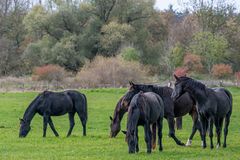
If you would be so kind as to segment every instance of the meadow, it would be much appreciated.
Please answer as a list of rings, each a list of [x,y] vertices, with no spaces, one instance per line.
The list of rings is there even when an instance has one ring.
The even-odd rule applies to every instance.
[[[75,126],[71,136],[67,138],[66,135],[69,128],[69,123],[68,116],[53,117],[53,122],[60,136],[56,138],[48,125],[46,138],[42,138],[42,117],[38,115],[35,116],[31,124],[32,129],[26,138],[18,138],[19,128],[19,120],[23,115],[25,110],[29,104],[38,93],[37,92],[15,93],[0,93],[0,159],[35,159],[55,159],[57,160],[62,159],[66,160],[77,159],[96,159],[100,160],[117,159],[170,159],[187,160],[192,159],[196,160],[225,159],[240,159],[240,127],[239,123],[240,119],[240,88],[229,88],[233,95],[233,113],[231,119],[227,143],[228,145],[226,149],[222,148],[217,149],[215,148],[211,150],[209,147],[209,139],[207,136],[207,148],[202,150],[199,133],[196,133],[191,147],[185,147],[177,146],[173,140],[168,137],[168,126],[165,119],[163,129],[163,152],[155,150],[150,154],[146,154],[146,146],[144,140],[143,128],[139,126],[140,148],[139,154],[128,155],[128,146],[124,139],[124,135],[121,133],[114,139],[109,139],[109,127],[110,123],[109,116],[113,114],[113,111],[118,100],[126,91],[126,89],[97,89],[81,90],[82,93],[86,94],[88,101],[88,113],[87,134],[86,138],[82,136],[82,127],[79,118],[75,115]],[[191,116],[187,115],[183,119],[183,130],[176,130],[177,137],[185,143],[190,135],[192,124]],[[126,114],[122,122],[122,129],[126,130]],[[214,135],[214,144],[216,147],[216,138]]]

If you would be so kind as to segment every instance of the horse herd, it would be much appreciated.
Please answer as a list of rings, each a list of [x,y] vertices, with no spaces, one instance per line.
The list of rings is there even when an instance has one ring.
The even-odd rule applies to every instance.
[[[169,135],[177,144],[183,146],[183,145],[190,146],[197,130],[199,131],[202,142],[202,147],[206,149],[206,134],[208,130],[210,141],[210,148],[213,148],[213,124],[215,125],[217,137],[217,148],[221,145],[220,138],[224,119],[225,119],[224,128],[224,138],[223,147],[226,147],[226,140],[228,132],[228,128],[232,111],[232,95],[227,89],[221,88],[209,88],[200,82],[186,76],[178,77],[174,75],[176,80],[174,89],[163,86],[130,83],[130,87],[126,94],[121,97],[116,106],[113,117],[110,116],[111,123],[110,126],[110,137],[112,138],[117,136],[121,129],[121,121],[125,113],[128,112],[127,127],[127,131],[121,131],[127,135],[125,139],[128,145],[128,149],[129,153],[134,153],[139,151],[138,138],[138,126],[140,125],[144,126],[145,140],[147,147],[147,153],[151,153],[152,149],[156,148],[156,135],[158,135],[159,150],[162,151],[162,135],[163,117],[167,120],[169,128]],[[26,137],[31,128],[30,124],[35,114],[38,113],[43,117],[43,137],[46,136],[47,123],[49,125],[55,135],[58,136],[50,116],[59,116],[68,113],[69,115],[70,127],[67,136],[70,136],[75,123],[74,122],[74,115],[77,113],[82,123],[83,129],[83,135],[86,136],[87,110],[87,100],[85,95],[73,90],[69,90],[62,92],[57,92],[45,91],[37,96],[31,103],[26,110],[22,119],[20,119],[20,126],[19,137]],[[191,116],[193,121],[192,132],[186,144],[182,142],[176,137],[174,128],[175,122],[174,118],[176,118],[176,122],[177,128],[181,128],[181,117],[189,113]]]

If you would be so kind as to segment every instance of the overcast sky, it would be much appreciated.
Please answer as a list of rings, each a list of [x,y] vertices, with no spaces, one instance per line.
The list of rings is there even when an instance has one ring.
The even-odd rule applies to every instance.
[[[182,9],[181,5],[179,4],[186,2],[190,0],[156,0],[155,8],[161,10],[168,9],[168,7],[171,3],[173,5],[173,9],[175,10],[179,10],[178,11]],[[228,0],[226,1],[232,4],[235,4],[235,6],[239,12],[240,8],[240,0]]]

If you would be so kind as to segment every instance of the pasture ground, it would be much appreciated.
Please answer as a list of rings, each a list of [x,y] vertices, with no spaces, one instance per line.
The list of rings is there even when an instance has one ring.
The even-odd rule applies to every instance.
[[[31,124],[32,129],[26,138],[18,138],[19,126],[19,118],[22,117],[25,110],[29,104],[38,93],[34,92],[22,93],[0,93],[0,160],[7,159],[7,160],[16,159],[55,159],[57,160],[62,159],[66,160],[77,159],[95,159],[99,160],[116,159],[166,159],[188,160],[192,159],[196,160],[213,159],[219,160],[228,159],[240,159],[240,89],[236,88],[229,88],[233,95],[234,102],[233,111],[229,128],[228,145],[226,149],[223,148],[210,150],[209,145],[209,139],[207,136],[207,148],[202,150],[199,133],[196,134],[191,147],[183,147],[177,146],[173,140],[168,137],[168,126],[165,119],[164,121],[163,132],[163,152],[159,152],[158,150],[154,150],[152,154],[148,155],[146,152],[146,146],[144,140],[143,128],[139,126],[140,148],[140,153],[133,155],[129,155],[127,145],[124,140],[124,136],[121,132],[115,139],[109,139],[109,123],[110,125],[109,115],[112,115],[116,104],[119,98],[125,93],[126,89],[105,89],[83,90],[81,92],[85,93],[88,99],[88,109],[89,117],[87,125],[87,137],[82,137],[82,127],[79,118],[75,115],[75,126],[71,135],[68,139],[66,136],[69,126],[68,116],[53,117],[53,122],[60,136],[61,137],[56,138],[48,125],[47,138],[42,138],[42,117],[38,115],[35,116]],[[187,115],[183,119],[183,130],[176,130],[176,135],[184,142],[186,142],[190,134],[192,125],[191,117]],[[125,130],[126,116],[125,116],[122,122],[122,129]],[[214,135],[214,144],[216,147],[216,138]]]

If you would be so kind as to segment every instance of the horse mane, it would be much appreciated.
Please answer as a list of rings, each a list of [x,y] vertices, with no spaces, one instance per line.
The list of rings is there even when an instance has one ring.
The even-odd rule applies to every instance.
[[[123,100],[124,96],[122,96],[117,103],[116,107],[115,107],[113,121],[115,121],[118,116],[120,111],[121,111],[121,106],[122,108],[121,104],[122,100]]]
[[[151,91],[156,93],[164,97],[167,96],[171,96],[173,89],[169,87],[165,86],[154,85],[148,84],[136,84],[136,85],[138,89],[138,90],[147,91]]]
[[[180,79],[180,81],[184,81],[185,82],[187,86],[190,86],[194,88],[192,89],[200,89],[205,91],[206,90],[206,86],[202,83],[193,79],[189,77],[179,77]]]
[[[23,118],[25,121],[24,117],[25,118],[32,108],[37,102],[40,97],[42,94],[41,92],[29,105],[25,111]]]

